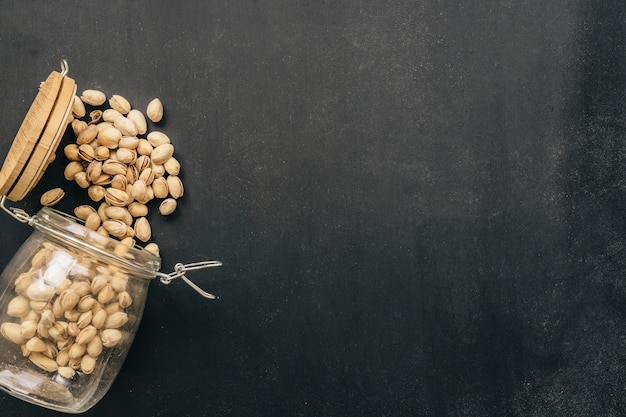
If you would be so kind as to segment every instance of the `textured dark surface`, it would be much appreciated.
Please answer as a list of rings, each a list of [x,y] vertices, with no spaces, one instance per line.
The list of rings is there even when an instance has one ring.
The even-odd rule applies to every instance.
[[[85,416],[616,416],[626,411],[625,230],[626,2],[613,0],[501,1],[188,1],[24,2],[0,2],[1,151],[4,156],[41,80],[66,57],[80,89],[93,88],[124,96],[141,108],[155,95],[164,101],[167,116],[162,128],[174,139],[187,191],[175,216],[164,222],[154,215],[154,228],[164,256],[165,272],[176,263],[217,258],[225,267],[193,278],[222,297],[218,302],[206,302],[181,282],[166,286],[153,282],[141,328],[123,369],[106,397]],[[0,237],[0,264],[4,266],[31,230],[5,216]],[[57,415],[0,393],[2,417]],[[33,194],[18,205],[34,213],[40,192],[61,182],[62,155]],[[69,197],[83,195],[68,187]]]

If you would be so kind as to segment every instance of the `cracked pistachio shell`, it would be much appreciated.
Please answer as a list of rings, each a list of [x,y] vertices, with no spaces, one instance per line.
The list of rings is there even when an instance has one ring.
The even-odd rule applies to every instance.
[[[159,211],[161,214],[166,216],[172,214],[176,209],[177,205],[177,201],[173,198],[168,198],[164,200],[163,200],[159,206]]]
[[[40,368],[46,371],[50,372],[54,372],[58,370],[58,365],[56,361],[48,357],[44,354],[40,352],[32,352],[29,356],[30,361]]]
[[[136,150],[122,147],[119,147],[116,152],[116,157],[118,161],[123,163],[126,164],[134,164],[137,158],[137,154]]]
[[[113,159],[109,159],[103,162],[102,168],[102,172],[106,174],[113,175],[126,175],[127,165],[122,162]]]
[[[40,198],[40,203],[44,206],[50,207],[55,205],[61,201],[65,194],[64,190],[61,188],[54,188],[42,194]]]
[[[76,207],[75,206],[74,213],[77,218],[78,218],[82,220],[86,220],[86,219],[90,214],[95,213],[96,213],[96,210],[91,206],[86,204],[84,205],[80,205]]]
[[[128,194],[125,191],[110,187],[105,190],[105,197],[104,195],[105,200],[109,205],[116,206],[126,206],[130,198]]]
[[[95,158],[95,149],[89,144],[83,144],[78,147],[78,155],[81,161],[90,162]]]
[[[127,232],[127,225],[123,221],[115,219],[111,219],[103,222],[102,225],[107,232],[116,237],[121,238],[125,237]],[[99,295],[99,302],[100,300],[100,293]]]

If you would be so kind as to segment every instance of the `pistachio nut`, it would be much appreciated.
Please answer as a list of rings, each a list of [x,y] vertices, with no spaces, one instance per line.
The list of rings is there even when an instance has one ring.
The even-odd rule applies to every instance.
[[[82,220],[86,220],[89,215],[93,213],[96,213],[96,211],[92,206],[88,205],[84,204],[86,205],[80,205],[74,208],[74,215],[78,218]]]
[[[29,339],[35,336],[37,329],[38,324],[36,320],[28,320],[26,321],[25,321],[20,324],[21,328],[21,334],[24,338]]]
[[[88,355],[95,358],[99,356],[103,350],[102,341],[99,337],[94,337],[87,345],[86,351]]]
[[[145,250],[157,256],[160,256],[160,250],[158,244],[151,242],[144,247]]]
[[[105,197],[104,195],[105,200],[109,205],[116,206],[126,206],[129,199],[129,195],[125,191],[110,187],[105,190]]]
[[[74,342],[69,349],[69,358],[72,359],[76,359],[80,358],[84,355],[86,350],[86,346],[83,344],[75,343]]]
[[[18,317],[16,318],[22,317],[29,313],[30,309],[30,304],[29,299],[21,295],[17,295],[9,301],[7,309],[7,314],[12,317]]]
[[[107,127],[100,131],[97,135],[97,140],[99,144],[111,150],[117,148],[118,144],[122,137],[122,132],[114,127]]]
[[[93,325],[87,325],[86,327],[82,329],[78,335],[76,337],[75,342],[78,344],[86,345],[87,344],[97,335],[98,331]]]
[[[163,165],[166,171],[169,175],[175,175],[175,176],[179,175],[181,167],[179,161],[174,157],[170,157]]]
[[[117,149],[116,155],[116,159],[120,162],[124,163],[125,164],[134,164],[137,158],[137,154],[136,150],[127,148],[125,148],[121,147]]]
[[[132,303],[132,298],[130,294],[126,291],[123,291],[118,294],[118,302],[121,307],[125,309],[129,307]]]
[[[167,197],[169,193],[167,181],[165,177],[159,177],[155,179],[154,179],[151,185],[154,193],[154,197],[162,199]]]
[[[154,148],[150,156],[153,164],[160,165],[162,164],[170,158],[171,158],[174,152],[174,146],[168,143],[165,143]]]
[[[156,123],[162,120],[163,114],[163,107],[162,102],[157,98],[152,99],[147,106],[146,113],[147,116],[151,121]]]
[[[132,149],[136,150],[139,144],[139,139],[135,136],[123,136],[120,140],[117,147],[122,148]]]
[[[73,144],[69,144],[64,147],[63,152],[66,158],[71,161],[80,161],[81,159],[78,153],[78,145],[75,143],[71,143]]]
[[[72,379],[75,375],[76,371],[70,367],[64,366],[59,366],[57,370],[57,373],[62,377],[66,379]]]
[[[75,95],[73,98],[72,105],[72,114],[77,118],[81,118],[85,116],[86,114],[86,109],[83,102],[79,97]]]
[[[76,139],[76,143],[79,145],[83,144],[90,143],[98,136],[99,136],[98,132],[98,128],[94,125],[89,125],[78,135]]]
[[[171,142],[170,138],[164,133],[159,131],[153,131],[148,134],[146,138],[154,148],[164,144],[170,144]]]
[[[106,311],[103,309],[96,312],[95,312],[92,318],[92,325],[98,329],[102,329],[104,326],[105,320],[106,322],[107,315]]]
[[[42,281],[34,281],[26,290],[26,295],[30,300],[39,301],[48,301],[55,295],[55,291],[54,287],[49,286]]]
[[[140,217],[135,221],[134,232],[135,230],[135,235],[140,241],[146,242],[150,239],[151,235],[151,228],[149,223],[146,217]]]
[[[109,104],[111,108],[116,110],[122,114],[127,114],[131,110],[131,106],[128,100],[122,96],[118,95],[112,95],[109,100]]]
[[[33,337],[27,341],[26,344],[26,348],[31,352],[43,352],[47,350],[47,346],[45,342],[38,337]]]
[[[67,164],[64,170],[64,178],[69,181],[73,181],[75,178],[76,174],[77,174],[84,171],[84,168],[82,163],[78,161],[71,161],[71,162]]]
[[[135,125],[132,121],[125,117],[119,117],[113,122],[115,127],[124,135],[129,136],[135,136],[138,134],[137,129]]]
[[[136,109],[131,109],[126,117],[134,123],[138,134],[141,135],[145,134],[147,131],[147,122],[142,112]]]
[[[71,127],[73,131],[75,136],[79,136],[88,126],[87,122],[86,122],[82,120],[76,119],[71,122]]]
[[[88,189],[88,195],[91,200],[95,202],[99,202],[100,201],[104,198],[105,194],[105,189],[103,186],[99,185],[91,185]]]
[[[91,184],[89,180],[85,171],[80,171],[82,172],[77,172],[74,176],[74,180],[77,185],[81,188],[85,188],[84,189],[88,188]]]
[[[48,357],[40,352],[32,352],[29,356],[29,360],[37,366],[42,369],[49,372],[54,372],[58,370],[58,365],[56,361]]]
[[[81,297],[78,293],[70,289],[67,289],[60,294],[58,299],[60,304],[61,309],[63,312],[71,310],[77,305]]]
[[[93,89],[87,89],[82,92],[80,99],[85,103],[92,106],[100,106],[105,103],[106,99],[106,95],[101,91]]]
[[[22,335],[21,326],[17,323],[5,322],[0,325],[0,334],[8,340],[16,344],[24,344],[28,339]]]
[[[167,177],[168,188],[169,192],[172,198],[177,199],[182,197],[184,193],[184,188],[182,182],[178,176],[171,175]]]
[[[102,343],[104,347],[112,347],[117,345],[121,341],[122,337],[122,332],[117,329],[108,328],[110,329],[102,330],[100,337],[101,337]]]
[[[107,159],[102,165],[102,172],[111,175],[115,175],[119,174],[124,175],[126,174],[126,165],[122,162],[112,159]]]
[[[44,206],[53,206],[60,202],[63,197],[64,197],[65,193],[62,188],[54,188],[42,194],[40,198],[40,203]]]
[[[166,216],[172,214],[175,210],[177,206],[177,200],[173,198],[165,198],[167,199],[163,200],[159,206],[159,211],[161,214]]]
[[[108,109],[104,110],[102,117],[104,121],[112,123],[119,117],[123,117],[123,114],[117,110],[113,108]]]

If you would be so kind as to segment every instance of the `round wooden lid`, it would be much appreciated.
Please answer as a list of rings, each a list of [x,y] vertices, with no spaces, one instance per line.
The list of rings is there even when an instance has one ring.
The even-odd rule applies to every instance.
[[[0,196],[5,195],[10,200],[14,202],[21,200],[38,182],[48,165],[54,159],[56,150],[70,119],[73,98],[76,91],[75,81],[67,76],[55,71],[40,85],[39,91],[25,117],[0,170]]]

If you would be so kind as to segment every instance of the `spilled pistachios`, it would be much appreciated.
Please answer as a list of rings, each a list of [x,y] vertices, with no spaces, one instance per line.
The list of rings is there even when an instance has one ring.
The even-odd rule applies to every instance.
[[[68,163],[65,168],[64,177],[86,190],[89,198],[100,206],[87,208],[83,205],[75,208],[75,215],[84,221],[86,226],[104,235],[110,235],[134,245],[134,239],[147,243],[152,237],[151,227],[147,219],[149,203],[154,199],[160,199],[159,212],[165,216],[172,214],[177,208],[177,200],[183,196],[184,188],[180,178],[180,163],[174,156],[174,147],[170,138],[166,133],[156,130],[148,131],[147,119],[154,123],[161,121],[163,116],[163,103],[156,97],[147,105],[145,114],[133,107],[125,97],[115,94],[108,99],[108,107],[105,92],[89,88],[74,98],[72,110],[74,119],[71,126],[77,142],[66,145],[63,151]],[[65,195],[62,188],[48,191],[41,199],[42,205],[53,206]],[[158,246],[154,243],[147,246],[148,250],[158,254]],[[124,209],[123,216],[121,211],[106,210],[110,208]]]

